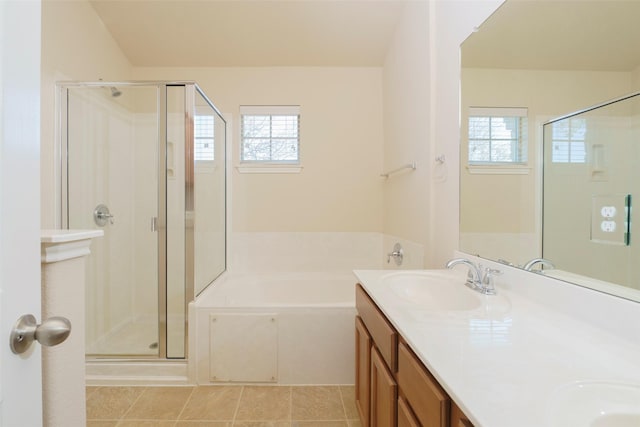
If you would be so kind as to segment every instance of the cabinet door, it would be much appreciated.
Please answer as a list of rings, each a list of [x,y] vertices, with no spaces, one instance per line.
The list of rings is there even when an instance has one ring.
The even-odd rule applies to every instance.
[[[420,427],[420,423],[415,417],[412,411],[406,401],[402,397],[398,397],[398,423],[397,427]]]
[[[451,408],[451,422],[450,427],[473,427],[472,423],[469,420],[458,406],[452,401]]]
[[[371,356],[372,341],[370,336],[360,317],[356,317],[355,338],[355,361],[356,365],[355,392],[356,406],[360,416],[362,427],[369,427],[370,396],[371,392],[370,386]]]
[[[395,427],[397,418],[396,402],[397,398],[397,385],[395,381],[378,350],[374,347],[371,354],[371,394],[370,427]]]

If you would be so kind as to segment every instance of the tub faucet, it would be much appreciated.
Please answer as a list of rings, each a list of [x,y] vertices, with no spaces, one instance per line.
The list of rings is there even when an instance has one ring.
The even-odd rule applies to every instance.
[[[538,263],[544,266],[546,266],[552,269],[555,268],[554,264],[550,261],[543,258],[535,258],[527,262],[523,267],[523,269],[527,271],[532,271],[532,268]]]
[[[467,259],[461,258],[457,258],[449,261],[445,266],[450,269],[459,264],[463,264],[469,267],[467,278],[465,285],[476,291],[486,295],[495,295],[496,291],[493,282],[493,277],[496,275],[501,274],[501,271],[489,268],[483,269],[481,265],[477,265]]]

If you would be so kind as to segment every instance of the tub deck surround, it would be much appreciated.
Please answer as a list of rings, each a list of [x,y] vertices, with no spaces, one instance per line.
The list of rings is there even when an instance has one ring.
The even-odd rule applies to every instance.
[[[602,294],[586,289],[500,266],[501,270],[511,270],[496,280],[497,296],[508,302],[490,310],[483,306],[469,310],[427,310],[416,303],[399,297],[383,279],[390,271],[360,270],[355,272],[359,282],[429,370],[476,427],[533,427],[554,426],[554,403],[566,385],[582,381],[600,381],[640,384],[640,346],[637,331],[640,320],[640,304]],[[444,270],[439,272],[457,279],[456,286],[463,286],[464,278],[459,271]],[[610,321],[598,321],[593,318],[603,317],[602,310],[609,314]],[[481,296],[482,299],[497,297]]]
[[[252,383],[275,384],[340,385],[354,383],[353,361],[355,357],[353,343],[353,319],[355,315],[355,296],[353,286],[356,280],[352,272],[278,273],[250,274],[226,273],[199,296],[190,308],[190,334],[200,338],[191,342],[189,365],[196,384]]]

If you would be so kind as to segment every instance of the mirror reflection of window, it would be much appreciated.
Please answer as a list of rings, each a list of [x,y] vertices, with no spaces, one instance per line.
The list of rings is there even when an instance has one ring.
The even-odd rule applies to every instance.
[[[573,118],[552,123],[552,163],[586,163],[586,119],[582,118]]]
[[[475,107],[470,109],[468,123],[468,158],[469,164],[502,164],[506,163],[527,164],[527,109],[501,108],[479,108]]]
[[[194,130],[195,150],[194,155],[195,161],[213,161],[215,157],[214,150],[214,115],[196,114],[194,121]]]

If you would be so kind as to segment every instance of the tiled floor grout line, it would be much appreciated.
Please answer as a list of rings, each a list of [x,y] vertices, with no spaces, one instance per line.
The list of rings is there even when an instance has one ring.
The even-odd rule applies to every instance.
[[[240,406],[241,401],[244,393],[245,387],[246,386],[240,386],[240,393],[236,403],[236,407],[231,421],[231,426],[235,425],[237,416]]]
[[[348,420],[347,412],[346,408],[345,401],[341,386],[338,386],[338,390],[341,400],[344,417],[345,421]]]
[[[124,413],[119,417],[117,425],[118,424],[120,424],[120,421],[124,420],[126,416],[131,410],[134,406],[141,398],[144,394],[147,391],[148,387],[143,387],[143,390],[136,399],[132,402]]]
[[[193,386],[192,389],[192,390],[185,402],[181,410],[178,414],[175,422],[174,425],[180,420],[182,415],[189,403],[197,388],[197,386]]]

